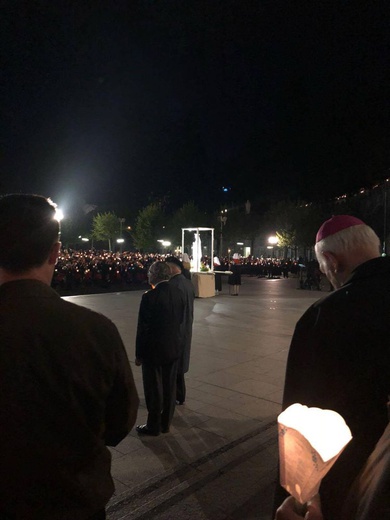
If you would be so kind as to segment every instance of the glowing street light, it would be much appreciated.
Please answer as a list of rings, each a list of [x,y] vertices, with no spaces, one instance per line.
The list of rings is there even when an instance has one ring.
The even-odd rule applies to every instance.
[[[271,249],[272,247],[272,259],[274,256],[274,249],[275,245],[277,245],[279,241],[277,236],[270,236],[268,239],[269,246],[267,246],[267,249]]]
[[[123,244],[125,240],[123,238],[119,238],[116,240],[119,245],[120,243],[120,253],[122,253],[122,250]]]

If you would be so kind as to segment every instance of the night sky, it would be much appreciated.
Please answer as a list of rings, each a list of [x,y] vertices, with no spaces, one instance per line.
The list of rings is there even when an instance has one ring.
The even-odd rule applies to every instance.
[[[316,200],[371,186],[389,176],[389,23],[390,5],[388,1],[236,1],[146,0],[142,1],[2,2],[1,24],[2,72],[2,108],[0,193],[15,191],[43,193],[62,205],[77,200],[96,205],[103,210],[140,209],[156,197],[162,197],[172,209],[191,199],[207,210],[218,210],[224,201],[222,186],[231,186],[230,200],[262,200],[270,194],[297,199]]]

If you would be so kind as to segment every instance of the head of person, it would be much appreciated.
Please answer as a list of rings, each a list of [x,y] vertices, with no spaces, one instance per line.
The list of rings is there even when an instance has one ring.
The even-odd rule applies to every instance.
[[[160,261],[155,261],[150,267],[148,271],[148,278],[149,284],[154,287],[160,282],[169,280],[171,274],[169,266],[166,262]]]
[[[176,257],[172,256],[166,258],[166,262],[168,265],[170,269],[171,276],[174,276],[180,274],[184,271],[184,266],[182,262]]]
[[[60,229],[59,223],[56,217],[56,205],[43,196],[26,194],[11,194],[0,197],[0,269],[15,276],[21,275],[35,269],[48,265],[48,275],[55,265],[61,245],[59,241]]]
[[[376,258],[380,256],[380,241],[374,230],[358,218],[348,215],[336,215],[324,222],[317,233],[316,237],[315,252],[321,270],[327,277],[335,288],[339,288],[345,283],[356,268],[367,261]]]

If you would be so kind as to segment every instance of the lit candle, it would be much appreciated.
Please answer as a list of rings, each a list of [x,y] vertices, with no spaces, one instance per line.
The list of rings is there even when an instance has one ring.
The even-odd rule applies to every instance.
[[[352,438],[350,430],[343,419],[338,413],[331,410],[324,410],[317,408],[311,408],[297,403],[292,405],[278,416],[279,436],[280,483],[301,505],[305,503],[317,493],[322,479],[333,465],[344,448]]]

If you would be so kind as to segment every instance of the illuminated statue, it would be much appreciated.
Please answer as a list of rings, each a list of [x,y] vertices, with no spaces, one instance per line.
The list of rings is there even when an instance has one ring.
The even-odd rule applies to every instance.
[[[199,233],[195,233],[194,236],[194,240],[192,246],[192,260],[193,270],[197,272],[199,272],[200,268],[200,262],[202,255],[201,241]]]

